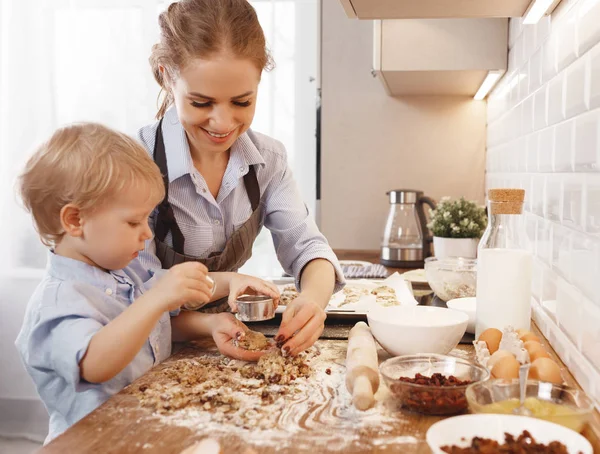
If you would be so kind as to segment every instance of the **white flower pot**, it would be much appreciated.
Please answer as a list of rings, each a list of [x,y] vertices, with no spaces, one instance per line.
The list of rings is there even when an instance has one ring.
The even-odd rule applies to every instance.
[[[441,259],[451,257],[477,258],[477,247],[480,239],[472,238],[462,238],[458,239],[454,238],[433,237],[435,257]]]

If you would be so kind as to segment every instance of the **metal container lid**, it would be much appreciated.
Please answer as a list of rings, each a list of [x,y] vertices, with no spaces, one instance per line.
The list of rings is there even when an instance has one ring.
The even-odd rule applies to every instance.
[[[271,297],[264,295],[242,295],[237,298],[236,302],[247,303],[258,302],[273,301]]]
[[[238,308],[238,312],[235,316],[241,321],[245,321],[247,322],[268,320],[275,317],[275,308],[273,304],[273,300],[271,297],[264,295],[241,295],[236,300]]]
[[[391,190],[385,194],[389,196],[390,200],[390,204],[406,204],[417,203],[418,199],[423,196],[423,192],[421,191],[406,189],[399,189],[395,190]]]

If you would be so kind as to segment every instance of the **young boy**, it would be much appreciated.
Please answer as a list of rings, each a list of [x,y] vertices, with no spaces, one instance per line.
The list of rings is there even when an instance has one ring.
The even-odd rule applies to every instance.
[[[147,219],[164,195],[163,182],[159,170],[142,146],[129,137],[97,124],[77,124],[60,129],[30,159],[20,180],[20,192],[26,208],[30,211],[42,242],[50,248],[46,274],[31,298],[16,345],[50,415],[48,442],[171,354],[171,339],[180,341],[196,338],[201,335],[212,335],[220,351],[226,355],[248,360],[257,360],[260,354],[244,351],[233,346],[231,339],[242,336],[248,329],[231,314],[204,314],[197,312],[178,312],[185,303],[205,303],[220,295],[212,295],[212,281],[207,279],[207,268],[198,262],[188,262],[174,267],[158,276],[142,267],[136,257],[152,236]],[[223,291],[241,292],[223,276],[215,276]],[[247,280],[237,278],[237,286],[260,287],[262,281],[249,284]]]

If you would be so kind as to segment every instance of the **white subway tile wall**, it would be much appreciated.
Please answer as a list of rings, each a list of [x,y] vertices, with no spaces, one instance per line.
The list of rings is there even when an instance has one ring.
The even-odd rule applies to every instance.
[[[534,298],[533,316],[537,324],[582,386],[600,405],[600,0],[563,0],[553,14],[536,25],[523,25],[521,19],[511,19],[509,26],[509,67],[505,75],[488,98],[488,126],[487,187],[521,187],[527,191],[525,206],[525,224],[535,255],[532,290]]]

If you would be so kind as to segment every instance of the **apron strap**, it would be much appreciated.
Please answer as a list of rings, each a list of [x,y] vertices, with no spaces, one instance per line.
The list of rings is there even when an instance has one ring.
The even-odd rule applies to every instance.
[[[162,133],[162,117],[158,125],[155,142],[154,153],[154,160],[162,174],[165,191],[165,197],[158,206],[158,214],[155,229],[155,235],[160,241],[164,242],[169,231],[171,231],[173,243],[173,249],[183,255],[185,241],[184,237],[177,224],[172,207],[168,201],[168,194],[169,184],[168,169],[166,155]]]
[[[244,183],[252,208],[252,212],[256,211],[260,203],[260,190],[256,174],[255,167],[250,164],[248,173],[244,177]]]

